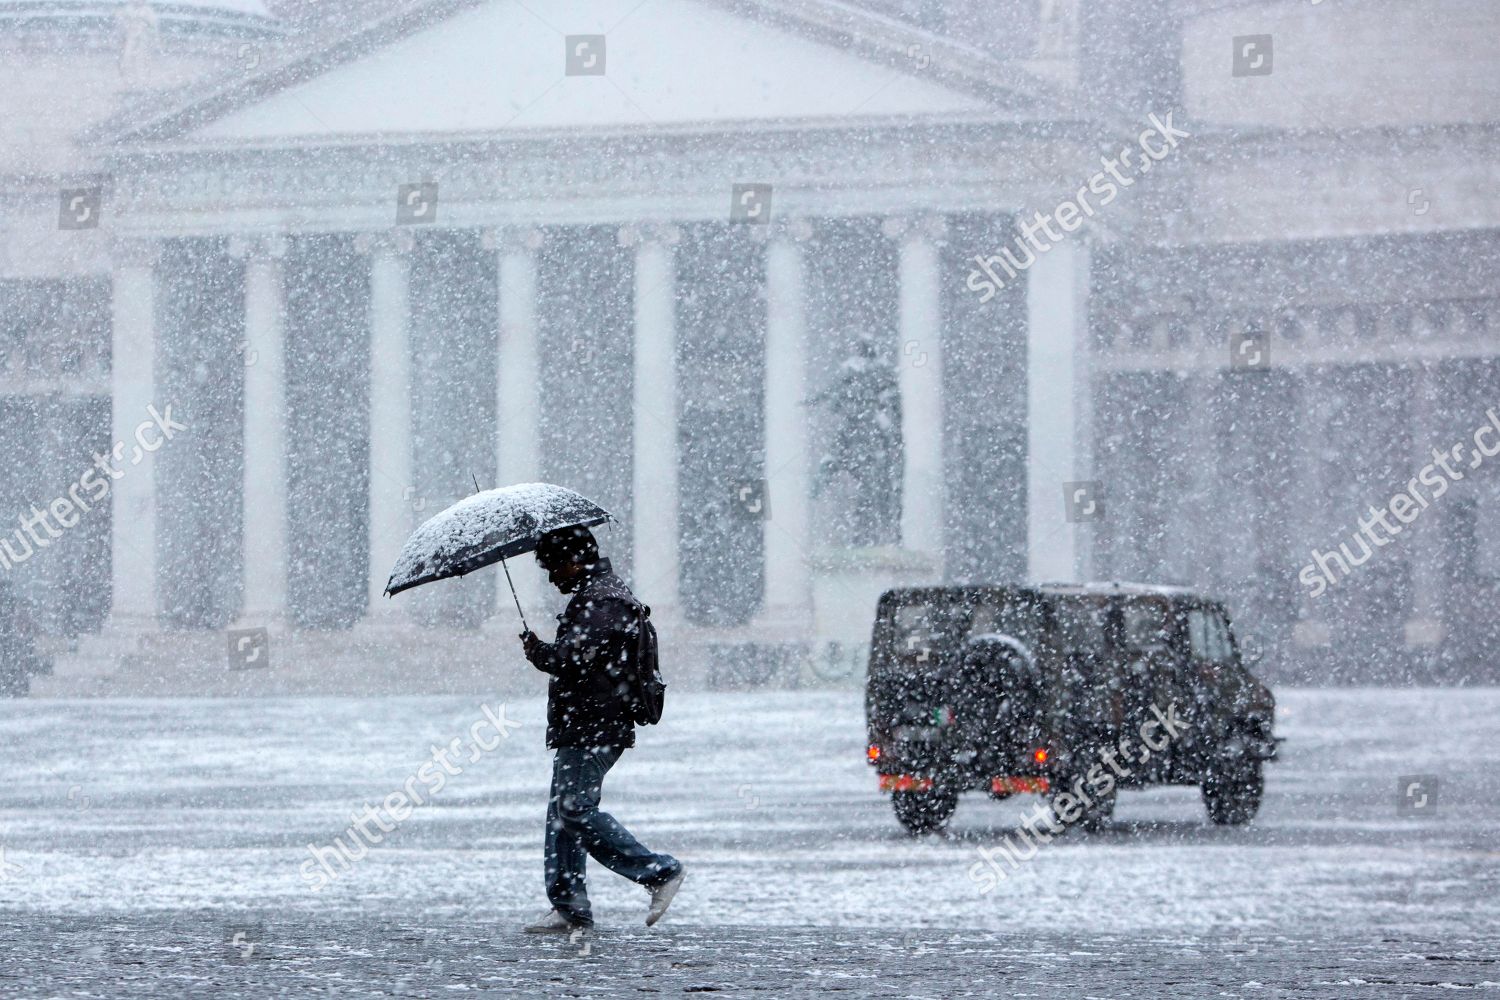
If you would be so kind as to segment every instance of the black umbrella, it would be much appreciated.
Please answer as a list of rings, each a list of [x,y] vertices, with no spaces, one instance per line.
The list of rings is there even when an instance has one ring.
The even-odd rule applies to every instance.
[[[577,492],[553,484],[529,483],[479,492],[452,505],[418,527],[403,546],[385,591],[388,596],[437,580],[462,576],[500,561],[510,582],[506,559],[533,551],[545,533],[571,526],[592,526],[614,519],[610,513]],[[511,582],[512,595],[525,626],[524,614]]]

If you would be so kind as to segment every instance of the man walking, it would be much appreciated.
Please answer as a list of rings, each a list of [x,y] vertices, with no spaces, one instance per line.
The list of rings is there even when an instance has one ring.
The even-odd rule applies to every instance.
[[[609,560],[599,556],[596,540],[587,528],[573,527],[546,534],[536,549],[536,558],[560,592],[573,595],[560,619],[555,641],[548,644],[528,630],[521,636],[528,661],[549,675],[547,746],[556,750],[544,840],[544,864],[547,895],[554,908],[524,930],[530,933],[568,933],[593,926],[585,872],[587,856],[650,891],[651,900],[645,923],[652,927],[666,911],[683,880],[684,866],[669,855],[652,853],[599,806],[603,777],[634,742],[632,703],[639,631],[644,621],[644,608],[612,570]]]

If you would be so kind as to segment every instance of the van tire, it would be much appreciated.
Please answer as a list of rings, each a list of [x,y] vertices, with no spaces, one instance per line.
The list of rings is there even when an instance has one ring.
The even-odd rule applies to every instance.
[[[935,789],[922,792],[892,792],[892,803],[897,819],[910,834],[916,836],[940,830],[946,825],[956,809],[958,798],[957,791],[946,789]]]
[[[1217,825],[1242,825],[1254,817],[1258,811],[1264,791],[1263,763],[1260,759],[1241,758],[1217,762],[1211,766],[1200,786],[1210,820]]]

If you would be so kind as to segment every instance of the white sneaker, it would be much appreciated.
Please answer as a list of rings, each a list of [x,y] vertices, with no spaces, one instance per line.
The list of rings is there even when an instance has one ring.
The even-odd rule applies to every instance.
[[[580,929],[588,930],[587,925],[577,923],[556,909],[552,909],[546,914],[523,928],[524,932],[530,934],[568,934]]]
[[[666,912],[682,883],[686,873],[684,867],[677,875],[670,880],[658,886],[650,888],[651,902],[645,921],[647,927],[653,926]]]

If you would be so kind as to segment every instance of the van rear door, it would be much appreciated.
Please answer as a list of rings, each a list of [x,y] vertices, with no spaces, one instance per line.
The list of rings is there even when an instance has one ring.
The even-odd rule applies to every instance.
[[[867,698],[872,740],[937,742],[952,719],[950,690],[951,664],[969,613],[967,604],[953,595],[932,591],[888,594],[881,604],[872,649]]]

